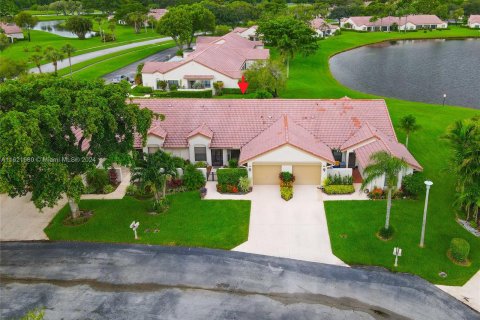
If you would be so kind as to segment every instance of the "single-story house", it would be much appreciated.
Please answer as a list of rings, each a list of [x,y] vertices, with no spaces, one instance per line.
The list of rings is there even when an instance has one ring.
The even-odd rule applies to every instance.
[[[350,170],[350,174],[362,175],[364,169],[369,163],[371,154],[382,150],[406,161],[408,168],[400,174],[399,186],[403,175],[422,170],[421,166],[410,153],[404,145],[398,142],[385,101],[380,99],[354,100],[346,97],[341,99],[316,100],[298,99],[234,99],[230,100],[214,99],[134,99],[133,102],[156,113],[165,115],[165,121],[154,120],[147,136],[146,147],[138,136],[135,142],[135,147],[139,152],[152,153],[160,149],[193,162],[203,161],[213,166],[220,167],[228,164],[229,159],[238,159],[240,165],[246,166],[253,185],[272,184],[279,184],[278,174],[282,171],[294,172],[296,184],[320,185],[327,176],[327,171],[335,170]],[[374,181],[368,188],[383,187],[385,182],[383,177]]]
[[[468,20],[468,27],[471,28],[479,29],[480,27],[480,15],[471,15]]]
[[[16,39],[24,39],[24,35],[21,28],[15,24],[13,23],[1,23],[0,21],[0,29],[2,29],[5,34],[10,40],[12,42]]]
[[[267,60],[269,57],[269,50],[263,48],[263,43],[259,41],[251,41],[244,38],[235,32],[231,32],[221,37],[198,36],[194,52],[184,52],[183,58],[179,61],[157,62],[146,62],[142,70],[142,77],[143,85],[158,89],[158,81],[166,81],[169,86],[175,85],[178,89],[199,89],[212,88],[214,82],[222,81],[225,88],[238,88],[238,82],[241,78],[244,70],[250,67],[254,62]]]
[[[257,30],[258,26],[256,25],[249,27],[237,27],[232,31],[245,38],[252,41],[258,41],[260,40],[257,34]]]
[[[149,14],[148,12],[148,17],[152,17],[156,19],[157,21],[161,19],[168,11],[167,9],[150,9]]]
[[[332,35],[339,30],[340,30],[340,27],[338,26],[327,23],[324,19],[320,18],[315,18],[310,22],[312,27],[320,37],[326,37]]]
[[[437,29],[444,29],[448,27],[448,23],[442,20],[435,15],[410,15],[403,17],[397,17],[389,16],[377,19],[373,21],[372,16],[361,16],[345,18],[341,19],[340,24],[341,28],[350,29],[358,31],[389,31],[397,29],[400,30]]]

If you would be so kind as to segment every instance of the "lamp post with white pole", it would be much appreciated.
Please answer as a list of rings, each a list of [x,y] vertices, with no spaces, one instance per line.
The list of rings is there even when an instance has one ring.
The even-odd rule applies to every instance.
[[[445,106],[445,102],[447,95],[445,92],[443,95],[443,106]]]
[[[426,186],[426,195],[424,208],[423,221],[421,234],[420,247],[424,248],[424,240],[426,224],[427,212],[428,205],[429,193],[430,188],[433,184],[433,182],[428,180],[424,182]]]

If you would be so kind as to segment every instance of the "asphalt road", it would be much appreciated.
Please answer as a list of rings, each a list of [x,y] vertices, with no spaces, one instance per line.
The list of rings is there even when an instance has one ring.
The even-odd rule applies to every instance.
[[[14,243],[2,242],[0,256],[0,318],[18,318],[28,310],[38,307],[45,307],[45,319],[314,319],[470,319],[480,319],[480,315],[468,307],[427,282],[415,276],[392,273],[380,270],[350,268],[227,251],[157,246],[46,242]]]
[[[83,54],[77,55],[71,58],[72,65],[88,60],[101,56],[120,51],[150,44],[154,44],[164,42],[172,39],[169,37],[164,37],[162,38],[155,38],[155,39],[138,42],[128,44],[110,48],[100,50]],[[58,70],[69,67],[69,62],[68,58],[58,62],[57,66]],[[54,68],[52,63],[48,63],[41,66],[42,72],[53,72]],[[38,73],[38,68],[30,68],[30,73]]]
[[[177,47],[167,49],[163,50],[155,54],[141,60],[135,62],[127,66],[117,70],[102,77],[106,80],[107,84],[112,81],[114,77],[119,77],[123,75],[127,75],[130,79],[134,79],[136,73],[136,69],[139,64],[149,61],[166,61],[178,51]]]

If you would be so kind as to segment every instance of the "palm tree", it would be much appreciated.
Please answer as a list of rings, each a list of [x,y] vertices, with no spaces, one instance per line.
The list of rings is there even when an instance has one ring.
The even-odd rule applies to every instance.
[[[111,21],[108,25],[108,29],[112,32],[112,37],[115,42],[115,32],[116,26],[115,21]]]
[[[71,44],[67,44],[62,47],[62,52],[66,54],[68,58],[69,62],[70,72],[70,77],[72,74],[72,66],[71,59],[72,55],[76,50]]]
[[[58,61],[62,61],[64,58],[64,57],[63,53],[54,48],[50,46],[46,48],[44,52],[46,58],[50,61],[51,61],[54,67],[54,74],[57,75],[57,73]]]
[[[103,19],[101,16],[96,16],[94,20],[96,21],[99,26],[99,31],[101,39],[104,39],[104,35],[102,31],[102,27]]]
[[[411,114],[408,115],[400,119],[400,127],[406,134],[406,142],[405,144],[408,149],[409,138],[409,135],[414,132],[419,130],[422,127],[416,123],[416,117]]]
[[[155,203],[158,204],[161,199],[165,198],[166,188],[166,183],[168,179],[177,175],[175,164],[170,154],[164,152],[160,150],[155,153],[147,155],[144,166],[132,169],[131,181],[138,181],[141,187],[143,188],[147,187],[151,189],[155,197]]]
[[[37,68],[38,68],[40,74],[41,72],[42,74],[41,65],[41,61],[43,60],[44,56],[40,54],[36,53],[33,53],[29,58],[29,62],[34,63]]]
[[[388,230],[390,225],[389,225],[391,206],[391,199],[392,191],[396,188],[398,180],[399,173],[407,167],[406,161],[395,157],[384,151],[380,151],[370,155],[371,164],[364,169],[364,174],[365,176],[362,185],[362,189],[376,179],[385,176],[386,182],[386,188],[388,193],[386,219],[384,229]]]

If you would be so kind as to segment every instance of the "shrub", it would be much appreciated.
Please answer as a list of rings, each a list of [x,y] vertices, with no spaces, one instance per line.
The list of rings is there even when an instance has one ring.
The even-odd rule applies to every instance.
[[[109,176],[107,170],[103,169],[98,169],[96,168],[88,171],[86,176],[88,185],[94,188],[96,194],[97,193],[102,193],[105,186],[109,184]]]
[[[257,92],[256,90],[255,97],[257,99],[269,99],[273,98],[273,95],[269,92],[265,90],[258,90]]]
[[[152,94],[153,97],[162,98],[212,98],[213,95],[212,90],[192,91],[177,91],[177,90],[176,86],[172,85],[170,87],[170,91],[165,91],[155,90]]]
[[[459,238],[454,238],[451,240],[450,247],[450,252],[451,256],[455,261],[460,262],[464,262],[468,261],[468,257],[470,249],[470,245],[469,244],[465,239]]]
[[[223,94],[241,94],[241,90],[238,88],[223,88],[222,91]]]
[[[221,169],[217,170],[217,174],[218,184],[223,185],[230,185],[237,186],[239,183],[239,179],[242,177],[247,177],[248,175],[247,170],[244,168],[224,168],[226,169]]]
[[[169,200],[165,197],[158,200],[159,201],[154,201],[153,206],[153,210],[158,213],[162,213],[168,210],[169,206]]]
[[[217,81],[213,83],[213,86],[215,90],[215,95],[219,96],[223,95],[223,91],[224,83],[221,81]]]
[[[243,193],[250,191],[250,179],[247,177],[240,177],[239,179],[238,186],[241,192],[245,192]]]
[[[168,189],[176,189],[181,187],[183,183],[184,182],[180,179],[176,179],[174,178],[167,181],[167,185]]]
[[[228,164],[229,168],[237,168],[238,166],[238,160],[236,159],[230,159],[229,161],[228,159]]]
[[[153,91],[154,90],[150,87],[138,85],[131,90],[131,94],[134,95],[140,95],[151,94]]]
[[[176,56],[183,56],[183,50],[179,49],[181,50],[177,50],[176,52]]]
[[[114,191],[115,189],[115,187],[109,184],[107,185],[105,185],[103,189],[103,193],[106,194],[108,194]]]
[[[128,186],[127,185],[126,194],[126,195],[130,196],[134,196],[138,191],[138,187],[136,185],[132,184]]]
[[[373,190],[368,193],[368,197],[371,199],[383,199],[384,197],[384,193],[383,189],[375,187]]]
[[[173,156],[171,159],[174,164],[175,164],[175,168],[182,168],[182,170],[185,166],[185,160],[182,158],[177,156]]]
[[[279,179],[283,182],[292,182],[292,184],[295,180],[295,176],[292,173],[284,171],[279,174]]]
[[[289,201],[293,196],[293,187],[289,186],[291,187],[284,186],[286,187],[280,187],[280,190],[281,196],[284,200]]]
[[[353,184],[353,180],[352,176],[342,176],[339,174],[332,175],[327,176],[329,184],[334,185],[351,185]]]
[[[378,233],[381,238],[385,240],[388,240],[392,238],[395,231],[393,227],[391,226],[387,229],[384,227],[381,228]]]
[[[187,165],[183,176],[183,183],[187,190],[197,190],[205,185],[205,178],[202,172],[199,171],[195,166],[191,165]]]
[[[102,41],[105,42],[110,42],[115,41],[115,36],[113,34],[109,33],[103,33]]]
[[[174,84],[173,84],[169,86],[169,90],[172,91],[177,91],[178,90],[178,86]]]
[[[353,185],[326,185],[328,186],[324,186],[324,191],[325,193],[330,195],[335,194],[350,194],[355,192]]]
[[[197,162],[193,165],[197,168],[205,168],[207,167],[207,163],[203,161],[199,161]]]
[[[168,83],[167,82],[163,80],[159,80],[158,82],[157,80],[157,87],[161,89],[163,91],[165,91],[168,85]]]
[[[415,173],[413,174],[407,175],[403,177],[402,182],[402,189],[407,197],[417,198],[420,193],[425,189],[424,184],[425,178],[423,174],[419,173]]]

